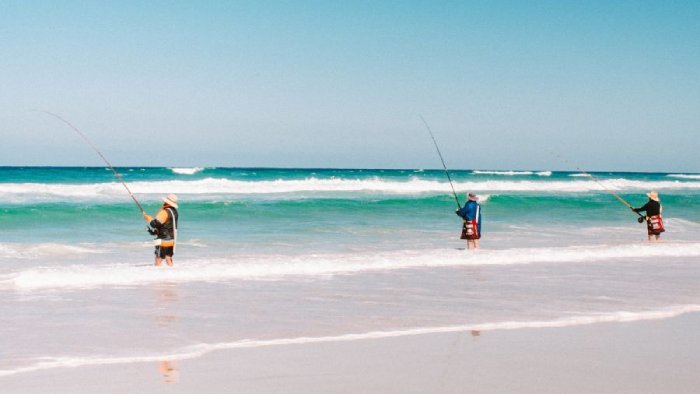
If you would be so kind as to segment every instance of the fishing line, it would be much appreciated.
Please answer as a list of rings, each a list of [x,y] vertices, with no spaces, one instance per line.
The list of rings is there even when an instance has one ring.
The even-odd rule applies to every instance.
[[[584,170],[572,163],[568,160],[555,152],[550,152],[568,164],[574,167],[578,171],[583,174],[589,177],[600,186],[607,192],[612,195],[617,199],[623,204],[629,208],[637,215],[642,219],[646,219],[644,215],[643,215],[638,212],[634,211],[634,207],[628,202],[612,190],[608,188],[605,184],[592,174]],[[643,222],[639,221],[641,223]]]
[[[89,140],[85,134],[81,132],[78,128],[62,117],[54,113],[44,110],[38,110],[35,112],[41,112],[49,115],[61,121],[75,131],[103,160],[124,187],[140,211],[145,215],[145,211],[134,195],[131,191],[122,177],[119,173],[109,161],[93,143]]]
[[[457,196],[454,186],[442,155],[438,146],[438,144],[429,126],[423,117],[419,115],[430,135],[434,143],[437,152],[440,158],[446,175],[450,184],[458,209],[461,209],[461,205]]]

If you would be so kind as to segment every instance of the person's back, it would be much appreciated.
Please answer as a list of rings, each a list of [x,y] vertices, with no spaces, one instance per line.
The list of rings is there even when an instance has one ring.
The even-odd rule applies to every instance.
[[[647,216],[651,217],[652,216],[656,216],[661,214],[661,206],[660,202],[656,201],[650,199],[643,207],[637,209],[640,211],[645,211]]]
[[[647,223],[648,237],[649,240],[656,240],[660,239],[660,234],[665,232],[662,216],[661,217],[662,208],[659,197],[657,192],[653,191],[648,193],[649,201],[643,206],[639,208],[632,208],[634,212],[646,212],[645,218]]]
[[[463,239],[467,240],[467,248],[470,249],[479,247],[479,240],[481,237],[481,211],[477,196],[469,192],[468,196],[468,200],[463,207],[457,210],[457,214],[464,219],[462,233],[459,239]]]

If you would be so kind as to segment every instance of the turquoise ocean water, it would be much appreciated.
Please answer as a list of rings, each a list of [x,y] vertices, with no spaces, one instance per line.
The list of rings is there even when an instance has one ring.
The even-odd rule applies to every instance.
[[[403,170],[220,168],[118,168],[134,193],[151,215],[157,211],[162,196],[175,192],[179,197],[181,221],[175,269],[152,268],[152,247],[139,211],[107,168],[34,168],[0,167],[0,292],[2,307],[0,377],[66,366],[173,360],[197,357],[218,349],[234,349],[251,340],[270,346],[297,338],[333,338],[347,334],[392,333],[468,328],[492,329],[570,325],[669,317],[700,310],[700,174],[633,173],[593,173],[600,182],[577,172],[460,170],[451,172],[461,202],[469,191],[480,195],[483,214],[482,250],[468,253],[459,237],[461,222],[454,212],[456,205],[443,171],[415,169]],[[661,194],[667,231],[661,244],[648,245],[644,225],[607,191],[611,189],[636,206],[644,205],[647,191],[656,190]],[[43,327],[42,336],[33,335],[36,326]]]

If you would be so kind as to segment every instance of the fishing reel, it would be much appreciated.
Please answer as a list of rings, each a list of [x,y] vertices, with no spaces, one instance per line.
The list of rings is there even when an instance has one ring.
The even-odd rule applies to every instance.
[[[647,219],[644,217],[640,216],[637,220],[640,224],[644,222]]]
[[[158,231],[155,229],[149,226],[146,226],[146,230],[150,235],[155,236],[158,234]]]

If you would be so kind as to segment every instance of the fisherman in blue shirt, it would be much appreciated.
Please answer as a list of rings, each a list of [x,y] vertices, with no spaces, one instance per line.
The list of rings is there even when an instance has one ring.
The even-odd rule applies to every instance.
[[[465,239],[467,242],[467,249],[474,249],[479,248],[479,240],[481,237],[481,214],[480,207],[477,196],[471,193],[467,195],[468,200],[464,206],[465,207],[455,210],[457,215],[463,218],[463,227],[460,239]]]

